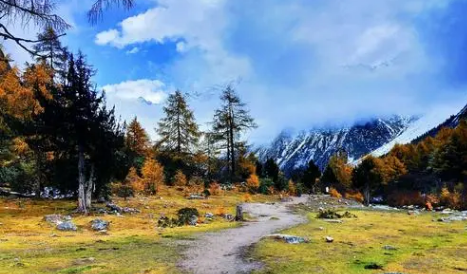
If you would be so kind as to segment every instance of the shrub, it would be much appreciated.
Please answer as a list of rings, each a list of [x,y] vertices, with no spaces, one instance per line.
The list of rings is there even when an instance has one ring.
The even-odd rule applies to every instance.
[[[111,190],[113,194],[126,200],[127,198],[135,196],[134,195],[134,190],[132,186],[128,184],[118,183],[112,183],[111,186]]]
[[[291,180],[289,180],[288,183],[288,193],[293,196],[297,195],[297,191],[295,185],[295,183]]]
[[[345,198],[347,199],[354,200],[358,202],[363,203],[364,199],[364,197],[361,192],[357,192],[359,191],[355,192],[346,192],[345,194]]]
[[[260,185],[260,181],[257,175],[255,174],[251,174],[249,178],[246,181],[246,183],[247,187],[250,192],[256,192],[258,189]]]
[[[338,199],[342,198],[342,196],[335,188],[331,187],[329,191],[330,196],[335,198],[339,198]]]
[[[177,171],[174,177],[174,185],[177,186],[182,187],[187,185],[187,179],[185,175],[181,170],[177,170]]]
[[[189,223],[193,216],[199,217],[199,213],[197,209],[195,208],[181,208],[177,213],[179,223],[185,224],[189,224]]]
[[[210,185],[209,190],[210,194],[214,196],[217,196],[221,194],[222,192],[222,190],[220,184],[216,182],[212,182]]]
[[[269,178],[262,178],[260,181],[260,185],[258,189],[258,192],[262,194],[274,194],[274,189],[273,185],[274,185],[273,181]]]
[[[347,211],[345,213],[341,214],[340,214],[335,211],[331,209],[328,209],[324,210],[320,210],[319,214],[318,212],[317,218],[326,219],[332,219],[351,218],[357,218],[357,216]]]
[[[224,216],[226,213],[226,209],[223,207],[218,207],[216,210],[216,215],[220,216]]]
[[[419,193],[421,192],[413,191],[403,191],[401,192],[395,192],[388,196],[388,204],[391,206],[416,205],[423,206],[425,206],[426,202],[424,197]]]
[[[440,197],[440,203],[444,205],[446,205],[450,202],[449,201],[451,194],[447,187],[443,187],[441,190]]]
[[[252,198],[250,194],[248,193],[246,193],[243,197],[243,201],[246,202],[251,202],[252,200]]]

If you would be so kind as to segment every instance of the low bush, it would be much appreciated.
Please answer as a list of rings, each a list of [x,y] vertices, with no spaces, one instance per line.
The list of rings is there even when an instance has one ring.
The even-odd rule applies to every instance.
[[[338,199],[342,198],[342,196],[335,188],[331,187],[329,193],[331,197],[338,198]]]
[[[189,223],[193,216],[199,217],[199,213],[197,209],[195,208],[181,208],[177,213],[179,223],[184,224],[189,224]]]
[[[345,198],[350,200],[354,200],[358,202],[363,203],[364,199],[364,197],[361,192],[357,192],[359,191],[355,192],[346,192],[345,194]]]

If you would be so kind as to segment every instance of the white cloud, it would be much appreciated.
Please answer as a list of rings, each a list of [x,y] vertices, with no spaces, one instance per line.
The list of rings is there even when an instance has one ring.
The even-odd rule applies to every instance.
[[[126,51],[126,54],[135,54],[139,52],[139,48],[138,47],[134,47],[130,50]]]
[[[212,87],[232,80],[241,79],[238,91],[251,108],[254,116],[261,122],[259,130],[261,136],[272,135],[285,126],[305,127],[332,121],[349,122],[369,115],[408,114],[421,111],[429,104],[437,104],[430,94],[435,87],[433,75],[439,66],[427,52],[419,26],[415,22],[421,13],[429,13],[434,9],[444,9],[449,1],[433,0],[414,0],[410,1],[394,0],[315,1],[297,0],[272,2],[267,0],[247,1],[205,0],[199,1],[159,0],[156,6],[142,13],[123,20],[116,27],[98,34],[95,41],[100,45],[108,45],[119,48],[149,42],[172,45],[180,54],[169,63],[163,65],[165,75],[169,75],[172,84],[182,89],[202,92]],[[194,104],[201,121],[206,122],[217,102],[201,100]]]
[[[110,96],[118,98],[122,100],[131,101],[136,101],[142,99],[153,104],[160,104],[166,97],[168,93],[164,90],[165,84],[159,80],[139,79],[141,80],[127,81],[116,84],[111,84],[103,86],[102,88],[106,93],[110,98]]]

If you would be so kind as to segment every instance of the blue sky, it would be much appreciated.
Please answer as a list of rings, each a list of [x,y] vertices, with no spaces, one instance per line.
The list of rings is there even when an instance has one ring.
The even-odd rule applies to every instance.
[[[204,125],[210,121],[213,111],[219,104],[218,95],[223,84],[232,83],[248,106],[260,127],[248,135],[254,143],[268,142],[283,128],[305,129],[317,126],[346,124],[371,117],[398,114],[408,115],[439,111],[441,115],[453,114],[467,102],[467,32],[463,30],[467,24],[467,1],[461,0],[288,0],[236,0],[137,0],[135,8],[129,11],[114,9],[106,12],[103,21],[95,26],[88,24],[85,14],[92,1],[71,0],[59,5],[57,12],[73,25],[63,40],[64,44],[75,50],[81,49],[98,71],[95,80],[98,86],[106,90],[109,104],[115,105],[123,119],[131,119],[135,114],[155,139],[154,128],[162,114],[162,106],[167,95],[177,89],[198,94],[189,99],[199,123]],[[6,48],[19,63],[28,57],[7,43]],[[33,29],[17,30],[31,36]]]

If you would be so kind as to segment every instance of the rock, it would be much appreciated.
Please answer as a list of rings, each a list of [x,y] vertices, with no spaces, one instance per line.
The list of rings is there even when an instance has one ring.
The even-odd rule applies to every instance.
[[[65,221],[63,222],[59,222],[61,223],[57,224],[56,228],[61,231],[77,231],[77,227],[73,222],[69,221]]]
[[[282,240],[286,242],[286,243],[293,244],[308,243],[309,241],[309,239],[303,237],[290,235],[280,234],[273,234],[268,236],[270,237],[278,240]]]
[[[204,196],[197,194],[190,194],[188,198],[188,199],[192,200],[195,199],[200,200],[204,200],[205,198]]]
[[[324,230],[324,227],[319,227],[318,229],[322,231]]]
[[[294,200],[290,197],[283,197],[282,199],[281,197],[281,202],[291,202]]]
[[[325,239],[327,243],[332,243],[334,240],[332,237],[328,236],[326,236]]]
[[[110,223],[107,221],[100,219],[95,219],[91,221],[91,228],[95,231],[100,231],[107,230],[109,226]]]
[[[214,218],[214,214],[209,212],[208,211],[205,215],[205,218],[209,219],[213,219]]]
[[[195,226],[197,225],[198,217],[196,215],[192,215],[188,222],[189,225]]]
[[[343,220],[337,219],[323,219],[323,221],[330,223],[343,223]]]
[[[106,206],[107,207],[112,211],[116,213],[128,213],[132,214],[136,213],[140,213],[141,212],[137,209],[128,207],[121,207],[115,204],[111,203],[107,203]]]
[[[232,214],[224,214],[224,218],[229,221],[233,221],[234,219],[234,218]]]
[[[414,215],[418,215],[421,213],[417,210],[409,210],[407,213],[407,214],[412,216]]]
[[[386,250],[397,250],[397,248],[393,246],[389,245],[387,245],[383,246],[383,249]]]

